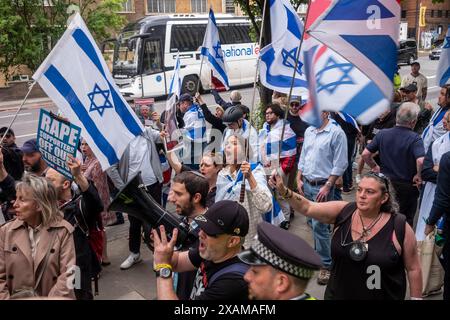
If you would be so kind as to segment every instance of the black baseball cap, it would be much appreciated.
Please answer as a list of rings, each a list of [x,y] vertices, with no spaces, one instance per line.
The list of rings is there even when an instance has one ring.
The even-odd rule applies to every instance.
[[[401,91],[408,92],[417,92],[418,89],[416,85],[412,83],[400,89]]]
[[[195,217],[195,221],[204,232],[208,235],[213,236],[222,234],[226,234],[244,237],[247,235],[249,228],[249,219],[248,214],[245,208],[237,202],[229,200],[223,200],[215,203],[210,207],[205,214]]]

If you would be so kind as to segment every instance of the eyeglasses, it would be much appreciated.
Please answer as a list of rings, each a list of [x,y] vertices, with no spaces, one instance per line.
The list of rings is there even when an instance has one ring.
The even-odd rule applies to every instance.
[[[389,180],[383,173],[379,173],[372,171],[371,171],[366,174],[369,176],[373,176],[379,179],[380,179],[384,182],[387,192],[389,192]]]
[[[300,103],[294,102],[295,103],[291,103],[290,106],[292,107],[299,108],[300,107]]]

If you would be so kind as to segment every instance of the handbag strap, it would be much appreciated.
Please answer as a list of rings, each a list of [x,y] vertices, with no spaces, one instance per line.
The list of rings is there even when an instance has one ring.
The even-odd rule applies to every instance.
[[[44,262],[41,268],[34,286],[34,291],[36,291],[42,278],[44,271],[45,270],[47,266],[50,253],[51,250],[56,239],[56,231],[53,231],[52,234],[52,238],[46,254],[44,260]]]

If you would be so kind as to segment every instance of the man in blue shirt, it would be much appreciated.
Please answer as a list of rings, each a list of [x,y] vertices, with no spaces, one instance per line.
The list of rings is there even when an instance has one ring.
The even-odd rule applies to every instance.
[[[303,147],[299,161],[297,181],[299,192],[312,201],[323,202],[332,200],[334,195],[334,186],[337,179],[344,174],[348,164],[347,157],[347,140],[344,132],[334,120],[330,119],[329,112],[321,112],[322,125],[318,128],[311,126],[306,129],[304,138]],[[331,232],[330,225],[324,224],[312,219],[315,249],[321,258],[324,267],[320,271],[317,284],[326,285],[330,276],[330,269],[332,260],[330,250]]]
[[[400,106],[396,116],[396,126],[392,128],[381,130],[363,152],[362,156],[365,162],[371,167],[372,171],[381,172],[389,178],[394,188],[399,206],[399,211],[406,216],[408,223],[412,226],[417,207],[417,202],[419,195],[419,189],[422,182],[421,177],[421,173],[425,152],[423,142],[421,138],[413,129],[416,124],[418,115],[420,108],[416,103],[406,102]],[[379,151],[380,161],[380,167],[375,163],[371,155]]]
[[[442,264],[445,272],[444,281],[444,290],[443,299],[448,301],[450,298],[450,239],[449,235],[450,219],[450,152],[446,152],[442,157],[439,163],[439,173],[437,179],[437,186],[434,200],[430,215],[426,221],[427,226],[425,230],[425,235],[431,233],[434,229],[436,224],[443,215],[444,217],[444,224],[442,236],[445,240],[442,252],[443,258]]]

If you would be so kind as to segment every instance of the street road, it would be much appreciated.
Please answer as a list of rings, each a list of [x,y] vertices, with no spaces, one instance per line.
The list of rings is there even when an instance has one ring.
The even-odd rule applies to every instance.
[[[15,122],[12,127],[16,135],[17,141],[17,145],[21,146],[23,142],[36,136],[38,120],[39,120],[39,109],[43,106],[48,110],[56,113],[57,109],[52,102],[44,101],[40,104],[35,102],[26,104],[23,109],[19,114]],[[427,56],[425,57],[420,57],[418,61],[422,64],[421,72],[428,78],[428,99],[435,108],[440,88],[437,86],[435,74],[438,63],[438,61],[430,61]],[[2,109],[0,102],[0,127],[8,125],[13,117],[15,113],[13,106],[8,106],[7,110]],[[253,87],[238,89],[241,91],[243,98],[242,103],[250,107],[253,93]],[[160,100],[155,103],[155,110],[159,112],[163,111],[165,107],[165,100]],[[204,100],[209,106],[215,104],[214,100],[211,94],[208,93],[204,95]],[[410,72],[410,66],[402,64],[400,72],[402,76]],[[224,99],[227,100],[229,96],[229,92],[220,93]],[[259,100],[259,96],[257,92],[256,97],[258,103]]]

